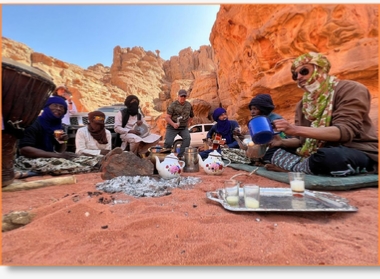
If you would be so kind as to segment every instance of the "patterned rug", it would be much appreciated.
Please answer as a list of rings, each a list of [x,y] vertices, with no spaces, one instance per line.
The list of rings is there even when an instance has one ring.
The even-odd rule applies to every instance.
[[[99,166],[103,156],[81,156],[74,158],[70,160],[62,158],[42,158],[32,159],[21,156],[16,158],[14,166],[15,179],[19,179],[28,177],[48,174],[51,175],[57,175],[70,174],[83,173],[94,172],[99,171]]]

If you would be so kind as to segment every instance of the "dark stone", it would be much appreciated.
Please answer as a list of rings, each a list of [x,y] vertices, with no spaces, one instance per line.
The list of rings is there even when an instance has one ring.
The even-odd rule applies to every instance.
[[[147,158],[143,159],[137,156],[133,153],[128,151],[123,151],[125,152],[113,154],[103,161],[101,169],[101,178],[104,180],[109,180],[116,177],[121,176],[138,176],[153,175],[154,171],[154,166],[151,161]]]

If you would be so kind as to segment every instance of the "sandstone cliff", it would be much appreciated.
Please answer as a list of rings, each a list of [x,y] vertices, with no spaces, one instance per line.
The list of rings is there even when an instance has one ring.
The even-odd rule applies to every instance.
[[[231,119],[236,119],[244,128],[250,115],[247,106],[251,98],[260,92],[270,93],[276,105],[276,112],[291,120],[294,112],[294,104],[302,97],[302,91],[296,87],[290,76],[290,66],[294,58],[307,51],[322,52],[328,56],[332,64],[331,73],[342,79],[352,79],[365,84],[373,95],[371,117],[377,124],[378,105],[378,6],[373,4],[332,4],[294,5],[284,4],[230,5],[221,5],[215,22],[210,34],[210,46],[201,46],[199,50],[184,49],[166,61],[160,58],[158,49],[154,53],[139,47],[114,47],[112,66],[108,67],[97,64],[86,69],[34,51],[24,44],[2,37],[2,55],[23,63],[40,68],[50,75],[56,84],[65,83],[69,88],[80,111],[91,111],[100,106],[123,102],[126,96],[132,94],[139,96],[145,114],[153,117],[154,130],[164,134],[164,125],[163,115],[169,103],[176,99],[176,92],[182,88],[188,90],[196,114],[193,123],[210,122],[209,115],[219,104],[226,108]]]
[[[309,51],[323,52],[329,59],[332,65],[331,73],[342,79],[351,79],[362,83],[368,87],[373,97],[371,116],[377,124],[378,108],[378,5],[322,4],[291,5],[259,4],[257,5],[221,5],[217,18],[210,35],[210,41],[214,52],[218,81],[218,93],[221,103],[228,108],[229,115],[233,115],[241,123],[245,123],[249,115],[247,105],[252,97],[258,93],[271,93],[276,107],[275,111],[292,120],[294,104],[302,97],[302,91],[295,86],[290,74],[290,67],[294,57]]]

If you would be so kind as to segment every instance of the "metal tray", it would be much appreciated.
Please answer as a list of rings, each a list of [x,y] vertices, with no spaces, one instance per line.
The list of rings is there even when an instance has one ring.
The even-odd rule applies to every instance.
[[[303,197],[297,196],[293,196],[292,192],[290,188],[270,188],[260,187],[260,204],[259,208],[246,208],[244,204],[243,188],[239,188],[239,203],[235,206],[231,206],[225,199],[225,189],[220,189],[206,193],[207,198],[213,201],[219,202],[225,209],[232,211],[272,211],[282,212],[286,211],[293,212],[315,212],[319,211],[342,212],[357,212],[357,208],[349,204],[347,199],[338,196],[330,193],[324,192],[305,190]]]
[[[141,125],[137,125],[137,124],[136,122],[132,128],[132,130],[134,130],[140,132],[140,135],[138,135],[142,138],[144,138],[149,135],[150,131],[150,129],[146,124],[142,123]]]

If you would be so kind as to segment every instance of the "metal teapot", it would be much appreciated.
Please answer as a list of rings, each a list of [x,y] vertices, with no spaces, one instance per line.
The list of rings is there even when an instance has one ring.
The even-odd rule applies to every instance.
[[[184,165],[185,167],[185,162],[180,160],[172,153],[168,154],[162,162],[161,163],[159,158],[155,156],[156,164],[156,168],[160,176],[165,179],[170,179],[179,177],[183,170]]]
[[[268,144],[255,144],[251,139],[245,138],[242,142],[238,136],[234,136],[238,144],[241,149],[247,151],[245,152],[247,157],[248,158],[253,159],[257,159],[262,158],[265,154],[267,150],[268,146]]]
[[[224,170],[224,168],[228,166],[231,162],[230,160],[226,158],[226,160],[230,162],[225,165],[222,159],[222,156],[215,150],[210,153],[209,154],[207,158],[203,161],[201,156],[198,154],[199,163],[206,173],[212,175],[221,175]]]

